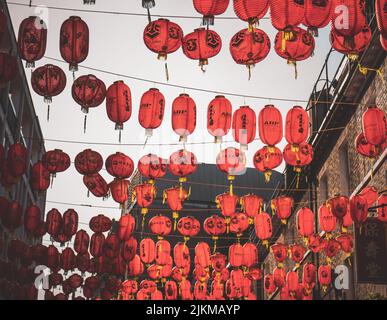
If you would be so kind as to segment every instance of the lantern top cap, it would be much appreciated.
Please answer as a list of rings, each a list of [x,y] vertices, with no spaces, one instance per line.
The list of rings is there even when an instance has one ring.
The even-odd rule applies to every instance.
[[[225,98],[225,96],[223,95],[216,95],[215,98]]]
[[[183,93],[178,96],[182,97],[189,97],[189,94],[185,93]]]
[[[150,87],[149,91],[159,91],[159,89],[157,88],[153,88],[155,87],[151,88]]]

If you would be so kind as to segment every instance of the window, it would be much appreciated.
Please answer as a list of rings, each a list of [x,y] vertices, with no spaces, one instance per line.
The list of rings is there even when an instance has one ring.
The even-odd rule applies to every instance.
[[[340,190],[341,188],[340,194],[348,196],[349,195],[350,187],[350,172],[349,168],[350,168],[348,156],[348,146],[345,142],[339,149],[340,174]]]

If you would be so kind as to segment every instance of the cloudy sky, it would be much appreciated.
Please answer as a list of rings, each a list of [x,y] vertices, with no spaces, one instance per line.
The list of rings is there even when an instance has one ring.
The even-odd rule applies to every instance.
[[[86,148],[91,148],[101,153],[104,158],[113,153],[120,151],[128,155],[137,163],[140,156],[152,151],[166,158],[180,146],[148,146],[144,149],[141,145],[145,142],[144,129],[138,124],[138,111],[141,95],[154,85],[153,81],[166,83],[164,65],[144,45],[142,35],[148,17],[141,15],[136,16],[112,13],[113,12],[146,14],[146,10],[141,7],[141,0],[118,0],[110,1],[96,0],[96,6],[84,6],[82,0],[33,0],[33,4],[41,5],[40,9],[16,4],[28,4],[29,0],[16,0],[8,2],[16,33],[21,21],[31,15],[41,15],[48,25],[48,40],[46,57],[37,63],[37,67],[52,62],[65,70],[68,82],[67,89],[59,96],[54,98],[51,109],[50,122],[45,121],[47,109],[42,98],[31,91],[46,142],[46,150],[58,148],[67,152],[73,160],[77,153]],[[224,42],[221,53],[210,60],[207,72],[203,74],[195,61],[190,60],[179,50],[168,57],[170,84],[206,89],[218,92],[228,92],[243,95],[264,96],[268,99],[257,99],[228,96],[235,111],[240,105],[248,104],[257,112],[266,104],[275,104],[285,115],[288,109],[293,106],[293,102],[276,101],[275,98],[307,100],[330,48],[328,36],[329,27],[325,28],[316,39],[316,47],[313,57],[298,64],[298,80],[294,79],[294,69],[276,54],[273,48],[273,43],[276,32],[267,18],[260,21],[260,27],[271,37],[272,49],[267,58],[253,69],[252,78],[249,82],[247,68],[234,63],[228,49],[230,39],[237,32],[246,27],[246,23],[237,19],[231,4],[223,17],[230,17],[234,19],[216,19],[213,29],[218,32]],[[88,118],[87,131],[83,133],[83,114],[71,96],[72,75],[68,70],[67,63],[50,59],[61,59],[59,48],[59,30],[62,22],[72,15],[78,15],[88,24],[90,31],[90,51],[87,60],[83,62],[76,76],[92,73],[104,81],[107,86],[118,80],[124,80],[132,90],[133,110],[132,118],[126,123],[122,136],[122,144],[118,145],[118,132],[114,130],[114,124],[107,118],[105,104],[90,111]],[[86,197],[87,193],[81,178],[73,166],[67,172],[58,175],[53,188],[48,191],[47,211],[56,206],[62,213],[71,206],[80,213],[80,221],[88,222],[91,216],[101,213],[117,218],[119,214],[118,206],[114,202]],[[196,101],[198,111],[196,132],[188,138],[188,142],[214,141],[206,129],[206,114],[208,104],[216,95],[187,89],[181,89],[159,84],[155,86],[166,96],[166,110],[163,125],[155,131],[148,144],[165,144],[178,142],[178,137],[171,128],[171,107],[173,99],[185,91]],[[156,0],[156,7],[150,12],[162,16],[175,15],[192,16],[192,19],[182,18],[171,19],[182,27],[185,34],[200,26],[201,18],[195,11],[191,0]],[[214,163],[220,145],[207,144],[191,146],[187,145],[187,149],[194,152],[200,162]],[[119,74],[151,80],[150,82],[140,81],[89,70],[83,67],[96,68]],[[248,165],[252,166],[252,156],[263,145],[258,141],[251,144],[247,153]],[[81,207],[52,203],[56,201],[78,204],[113,207],[118,209],[102,209]],[[76,9],[107,11],[111,13],[81,12]],[[48,6],[74,9],[70,11],[44,8]],[[51,140],[79,141],[83,143],[69,143],[50,141]],[[105,171],[101,174],[109,181],[113,179]],[[224,143],[222,147],[234,145],[239,146],[235,143]],[[230,142],[233,136],[229,133],[225,140]],[[284,140],[279,148],[286,146]],[[27,69],[27,76],[32,72]]]

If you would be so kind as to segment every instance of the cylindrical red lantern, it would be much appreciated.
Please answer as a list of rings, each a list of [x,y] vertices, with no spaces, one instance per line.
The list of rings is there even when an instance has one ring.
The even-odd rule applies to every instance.
[[[333,232],[336,228],[336,220],[337,222],[336,216],[332,213],[331,209],[327,204],[323,204],[319,209],[318,215],[319,225],[321,230],[329,234],[329,233]]]
[[[79,254],[83,254],[88,252],[90,240],[90,236],[88,234],[85,230],[79,230],[76,234],[74,241],[74,251],[78,253]]]
[[[87,25],[80,17],[72,16],[64,22],[61,27],[60,32],[60,52],[63,59],[70,64],[70,71],[78,71],[78,64],[82,62],[87,58],[89,51],[89,30]]]
[[[294,201],[292,197],[282,196],[281,196],[271,200],[271,207],[273,211],[280,220],[281,220],[282,224],[286,224],[287,223],[287,219],[291,216],[291,211],[294,204]]]
[[[309,135],[309,116],[307,112],[302,107],[298,106],[294,106],[293,108],[289,110],[286,117],[285,128],[285,137],[288,143],[294,145],[298,145],[302,143],[306,142]]]
[[[115,129],[121,131],[123,128],[123,124],[129,120],[131,116],[132,112],[132,102],[131,91],[129,87],[122,81],[116,81],[107,89],[106,96],[106,108],[107,114],[110,120],[115,123]]]
[[[314,215],[313,211],[306,207],[300,209],[297,213],[297,229],[299,234],[305,238],[308,237],[314,233]]]
[[[286,283],[288,288],[290,292],[294,292],[297,291],[299,283],[298,282],[298,275],[297,271],[289,271],[287,274],[286,279]]]
[[[121,217],[119,221],[118,234],[118,238],[122,241],[126,241],[130,239],[132,235],[135,228],[135,221],[134,217],[130,214],[126,214],[122,216]]]
[[[90,243],[90,254],[94,257],[99,257],[103,255],[103,248],[105,240],[105,236],[101,233],[95,233],[91,236]]]
[[[78,222],[79,218],[78,214],[75,210],[71,209],[68,209],[63,215],[63,225],[62,229],[63,233],[69,237],[71,237],[76,234],[76,233],[78,229]]]
[[[326,292],[329,285],[331,284],[332,280],[332,271],[330,265],[321,265],[318,269],[318,280],[321,285],[322,285],[324,293],[325,292]]]
[[[205,242],[198,242],[196,246],[195,247],[195,263],[199,265],[204,268],[208,268],[211,264],[211,253],[209,245]]]
[[[288,249],[287,246],[281,243],[277,243],[273,245],[271,245],[270,250],[273,254],[273,256],[277,263],[278,263],[278,267],[281,268],[283,267],[283,263],[286,259],[287,257],[287,253]]]
[[[254,220],[255,230],[257,236],[267,248],[269,244],[269,239],[271,238],[273,230],[272,225],[272,221],[270,215],[265,212],[261,212]]]
[[[356,195],[350,199],[350,208],[351,216],[356,226],[359,227],[365,222],[368,216],[368,205],[367,200],[364,196],[358,195]]]
[[[30,205],[26,210],[24,217],[24,227],[25,231],[29,234],[34,234],[34,233],[39,227],[41,223],[42,214],[40,209],[39,207],[35,205]],[[1,215],[0,213],[0,217],[1,219]]]
[[[83,182],[86,187],[87,187],[88,191],[92,193],[95,197],[101,197],[106,198],[108,195],[109,191],[109,187],[106,181],[99,173],[94,173],[96,174],[89,175],[85,175],[83,178]]]
[[[333,0],[318,1],[314,0],[305,0],[304,3],[305,10],[304,17],[302,23],[308,28],[308,32],[316,36],[318,35],[318,29],[323,28],[328,25],[331,20],[332,12],[332,4]]]
[[[250,194],[244,196],[240,198],[240,202],[243,212],[246,213],[249,218],[249,223],[252,224],[254,223],[254,218],[262,211],[263,205],[264,200],[260,197],[254,194]]]
[[[130,181],[128,180],[118,179],[114,179],[109,185],[110,190],[112,198],[118,203],[122,206],[124,206],[125,202],[129,199],[129,191]]]
[[[276,286],[273,275],[271,274],[267,274],[264,278],[264,289],[267,294],[270,295],[276,290]]]
[[[196,127],[196,105],[193,99],[187,94],[182,94],[174,100],[172,106],[172,127],[175,133],[180,136],[180,141],[187,141],[187,136],[192,134]]]
[[[27,172],[28,164],[28,151],[25,146],[21,143],[15,143],[8,148],[7,159],[7,167],[9,171],[9,172],[13,177],[18,178],[20,177]]]
[[[359,33],[362,29],[367,23],[365,13],[365,1],[359,0],[332,0],[332,26],[337,33],[348,38],[349,39]]]
[[[141,126],[146,129],[146,136],[151,138],[153,129],[159,128],[164,118],[165,100],[163,95],[157,88],[152,88],[143,94],[141,99],[138,119]]]
[[[151,206],[156,196],[157,192],[157,190],[154,184],[149,183],[145,183],[140,185],[135,186],[133,194],[132,199],[136,198],[136,202],[139,207],[141,207],[141,212],[144,216],[148,211],[148,207]]]
[[[32,167],[31,172],[30,180],[33,191],[34,190],[40,193],[44,192],[49,188],[50,184],[50,174],[41,161],[39,161]]]
[[[217,55],[220,51],[222,47],[222,41],[220,37],[216,32],[212,30],[208,30],[204,28],[198,28],[191,33],[187,35],[183,38],[183,52],[189,59],[198,60],[201,68],[203,72],[205,72],[205,68],[208,64],[208,59],[213,57]]]
[[[34,16],[30,16],[22,21],[19,28],[18,39],[18,45],[20,56],[22,59],[26,61],[26,66],[27,68],[35,66],[35,62],[41,59],[44,55],[46,50],[47,36],[47,27],[44,21],[40,17]]]
[[[223,14],[226,11],[229,4],[229,0],[193,0],[194,7],[197,12],[203,15],[203,24],[206,25],[213,25],[214,23],[214,16]]]
[[[386,142],[387,136],[386,130],[387,126],[387,122],[386,117],[384,111],[376,107],[368,107],[364,113],[362,117],[362,125],[364,136],[368,143],[377,146],[381,145]]]
[[[152,264],[155,258],[155,242],[150,238],[146,238],[140,241],[140,257],[143,263],[144,263],[147,265]]]
[[[263,143],[271,147],[276,145],[282,140],[283,134],[283,124],[281,112],[273,105],[266,105],[260,112],[258,117],[259,135]]]
[[[215,143],[221,143],[222,139],[229,131],[231,127],[232,110],[232,106],[230,101],[222,95],[217,95],[210,103],[207,110],[207,129],[210,134],[215,137]]]
[[[249,143],[253,142],[256,136],[256,115],[253,109],[248,106],[243,106],[234,112],[232,125],[233,129],[233,136],[236,142],[240,142],[241,150],[246,150]]]
[[[58,235],[61,232],[63,224],[63,219],[61,214],[57,209],[53,209],[48,212],[46,217],[47,233],[54,237]]]
[[[263,18],[268,10],[269,6],[269,0],[233,0],[233,7],[236,14],[241,20],[248,22],[249,26],[249,30],[253,30],[252,29],[254,25],[258,24],[259,19]]]

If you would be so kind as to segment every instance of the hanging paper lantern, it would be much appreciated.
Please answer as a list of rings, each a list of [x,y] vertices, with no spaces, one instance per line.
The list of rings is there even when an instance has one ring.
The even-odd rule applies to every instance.
[[[31,76],[31,84],[34,91],[39,95],[44,97],[44,100],[48,105],[47,119],[49,119],[50,104],[52,101],[52,97],[59,95],[66,87],[67,79],[65,74],[62,69],[54,65],[48,64],[34,70]]]
[[[183,236],[185,241],[187,241],[192,237],[196,236],[200,231],[200,223],[196,218],[188,216],[182,218],[178,221],[177,228],[177,229],[182,236]]]
[[[312,263],[306,263],[303,268],[302,277],[302,283],[304,286],[306,290],[310,291],[314,288],[316,280],[316,268],[314,264]]]
[[[305,11],[304,5],[304,1],[294,0],[269,0],[270,8],[270,13],[272,25],[279,31],[285,30],[287,31],[299,25],[302,21],[304,17]]]
[[[368,186],[363,189],[362,190],[359,194],[360,195],[366,198],[368,206],[371,207],[372,207],[375,202],[377,201],[378,197],[378,193],[377,189],[373,186]]]
[[[113,200],[120,204],[122,206],[124,206],[125,202],[129,199],[129,191],[130,181],[128,180],[118,179],[114,179],[109,185],[110,190]]]
[[[291,211],[294,204],[294,202],[293,198],[285,196],[281,196],[271,200],[271,207],[274,215],[275,214],[280,219],[282,224],[287,224],[287,220],[291,215],[292,211]]]
[[[167,19],[160,18],[160,19],[151,22],[145,27],[143,35],[143,39],[145,44],[149,50],[158,54],[158,59],[163,60],[167,60],[167,55],[176,51],[180,48],[182,44],[183,32],[180,26],[175,23],[170,21]]]
[[[95,233],[101,233],[106,232],[110,230],[112,226],[112,222],[111,219],[101,214],[90,219],[89,226],[91,230]]]
[[[260,112],[258,117],[259,135],[262,142],[270,147],[273,147],[281,141],[283,137],[283,126],[282,115],[280,111],[273,105],[266,105]]]
[[[219,253],[215,253],[215,254],[211,256],[211,265],[213,269],[217,272],[220,272],[226,268],[227,262],[227,257],[223,254]]]
[[[180,242],[175,245],[174,250],[174,261],[177,268],[181,268],[182,269],[186,267],[191,263],[189,248],[185,242]]]
[[[211,264],[211,256],[210,249],[209,245],[205,242],[199,242],[195,247],[195,263],[199,265],[204,268],[208,268]]]
[[[285,137],[288,143],[296,146],[302,143],[306,142],[309,135],[309,116],[307,112],[302,107],[298,106],[294,106],[293,108],[289,110],[286,117],[285,128]]]
[[[308,248],[314,253],[318,253],[325,249],[326,243],[328,241],[318,234],[313,234],[308,237]]]
[[[332,46],[335,50],[348,56],[349,59],[354,60],[358,57],[360,53],[364,51],[369,45],[371,41],[372,37],[371,30],[368,25],[365,25],[360,32],[355,35],[356,36],[351,37],[351,41],[348,41],[347,37],[340,34],[336,29],[332,28],[330,34],[330,41]]]
[[[76,264],[76,257],[74,252],[70,247],[66,248],[62,251],[60,259],[60,265],[62,269],[66,272],[71,271],[75,268]]]
[[[330,265],[321,265],[318,269],[318,280],[319,282],[322,286],[324,292],[326,292],[329,285],[331,284],[332,280],[332,271]]]
[[[237,268],[241,266],[242,266],[243,262],[244,251],[242,245],[238,243],[234,244],[232,244],[229,248],[228,259],[229,257],[229,262],[231,266]]]
[[[101,155],[97,152],[90,149],[85,149],[85,150],[79,153],[75,158],[74,162],[76,170],[82,175],[91,175],[97,173],[102,169],[103,165],[103,160]]]
[[[297,61],[302,61],[309,58],[313,54],[315,46],[315,41],[312,35],[306,31],[298,27],[294,27],[291,31],[290,36],[287,36],[288,31],[280,31],[276,34],[275,41],[275,51],[281,58],[286,59],[288,64],[294,65],[295,69],[295,78],[297,79],[298,74],[297,71]]]
[[[287,287],[290,292],[295,292],[298,288],[299,284],[298,283],[298,275],[297,271],[289,271],[286,276],[286,281]]]
[[[153,184],[149,183],[145,183],[140,185],[135,186],[134,191],[132,195],[132,203],[136,198],[136,202],[139,207],[141,207],[141,213],[144,215],[148,213],[148,207],[151,206],[155,198],[157,193],[157,189],[156,188]]]
[[[256,134],[256,115],[254,111],[248,106],[243,106],[234,112],[232,125],[233,129],[233,136],[235,141],[240,143],[240,150],[247,150],[248,144],[254,141]]]
[[[350,199],[350,204],[349,202],[350,208],[351,216],[356,226],[359,227],[367,220],[368,214],[368,210],[369,206],[368,205],[367,200],[364,196],[358,195],[356,195]]]
[[[213,57],[217,55],[221,50],[222,46],[222,41],[220,37],[216,32],[212,30],[208,30],[204,28],[198,28],[191,33],[187,35],[183,38],[183,53],[190,59],[199,61],[199,65],[204,73],[205,72],[205,68],[208,64],[208,59]]]
[[[371,159],[372,160],[376,159],[380,154],[382,154],[385,149],[387,145],[387,143],[382,143],[381,145],[377,146],[370,144],[366,139],[363,132],[356,137],[355,143],[356,147],[356,151],[360,154]]]
[[[293,166],[295,172],[300,173],[303,167],[307,166],[312,162],[314,153],[313,154],[313,149],[311,145],[307,143],[301,143],[298,147],[294,148],[292,145],[288,144],[285,148],[283,152],[283,156],[285,161],[288,165]]]
[[[57,173],[66,171],[70,166],[71,163],[69,155],[61,150],[57,149],[49,151],[47,151],[42,157],[42,163],[47,170],[48,170],[54,177]]]
[[[136,256],[129,262],[128,267],[128,275],[132,277],[136,278],[141,275],[144,271],[144,266],[139,256],[138,255],[134,255]]]
[[[265,245],[268,249],[269,241],[269,240],[272,236],[273,230],[272,225],[272,221],[270,215],[265,212],[261,212],[255,219],[254,221],[255,229],[256,234],[259,239],[262,240],[263,245]]]
[[[216,164],[218,169],[228,175],[228,179],[230,182],[230,191],[232,194],[232,186],[231,182],[234,180],[236,175],[241,175],[245,173],[246,169],[246,158],[244,152],[236,148],[231,147],[223,150],[219,153],[216,159]]]
[[[275,286],[274,278],[272,274],[267,274],[264,278],[264,289],[267,295],[270,295],[274,293],[276,289],[276,284]]]
[[[207,129],[210,134],[215,137],[215,143],[221,143],[222,139],[229,131],[231,127],[232,110],[232,106],[230,101],[222,95],[217,95],[210,103],[207,110]]]
[[[156,234],[159,238],[161,238],[169,234],[172,230],[172,225],[171,221],[168,217],[160,215],[152,218],[149,222],[149,227],[152,233]]]
[[[215,243],[214,244],[214,251],[216,251],[216,242],[219,238],[219,236],[224,234],[225,233],[227,228],[225,219],[221,217],[216,215],[211,216],[205,220],[203,226],[206,233],[211,236]]]
[[[157,88],[152,88],[143,94],[141,99],[139,113],[139,122],[142,127],[146,129],[146,136],[151,137],[154,129],[159,128],[164,118],[165,100],[163,95]]]
[[[187,136],[192,134],[195,130],[196,126],[196,105],[193,99],[187,94],[180,94],[180,96],[176,98],[173,102],[172,107],[172,127],[175,133],[179,135],[180,139],[179,141],[183,142],[187,141]]]
[[[153,154],[149,154],[140,158],[139,162],[138,163],[138,169],[142,176],[146,177],[151,180],[148,182],[152,184],[154,179],[161,178],[166,174],[167,170],[167,165],[166,160],[163,159]]]
[[[122,244],[121,248],[120,257],[126,262],[128,262],[134,259],[136,255],[138,244],[137,239],[132,236]]]
[[[164,287],[165,292],[165,296],[166,300],[177,300],[178,294],[178,287],[175,281],[170,280],[165,283],[165,289]]]
[[[33,234],[37,229],[40,225],[41,221],[41,215],[42,217],[41,211],[39,207],[35,205],[30,205],[26,210],[24,217],[24,230],[29,234]],[[0,213],[0,219],[2,215]]]
[[[63,59],[70,64],[70,71],[74,72],[78,70],[78,64],[82,62],[87,58],[89,51],[89,30],[87,25],[80,17],[72,16],[64,22],[61,27],[60,32],[60,52]]]
[[[107,114],[110,120],[115,123],[115,130],[123,130],[123,124],[129,120],[131,116],[132,112],[132,102],[131,91],[129,87],[122,81],[116,81],[107,89],[106,96],[106,108]]]
[[[299,268],[302,261],[304,257],[306,252],[306,248],[303,246],[298,244],[295,244],[291,245],[289,250],[290,250],[291,259],[296,263],[295,267]]]
[[[214,16],[223,14],[226,11],[229,4],[229,0],[193,0],[194,7],[197,12],[203,15],[203,25],[213,25],[214,23]]]
[[[253,28],[251,29],[244,29],[235,34],[232,38],[230,42],[230,52],[234,60],[238,64],[245,65],[249,70],[249,81],[251,77],[251,68],[266,58],[270,51],[271,45],[270,40],[268,36],[263,30]],[[261,3],[265,1],[259,1]]]
[[[341,219],[347,214],[348,209],[349,205],[349,201],[348,197],[339,195],[329,200],[328,199],[328,203],[332,212],[332,213],[336,218]]]
[[[185,200],[189,197],[190,193],[190,192],[181,187],[173,187],[168,189],[164,190],[163,195],[163,204],[166,200],[169,207],[172,210],[173,214],[172,214],[174,221],[175,219],[175,224],[174,229],[175,229],[177,221],[179,217],[179,211],[182,210]]]
[[[378,220],[382,222],[387,222],[387,194],[383,193],[379,198],[377,202],[378,210],[377,208],[378,216]]]
[[[134,164],[131,158],[123,153],[118,152],[116,153],[111,155],[106,159],[105,164],[106,169],[109,174],[118,179],[125,179],[130,178],[133,172],[134,168]]]
[[[42,163],[43,162],[39,161],[32,167],[31,172],[30,180],[31,184],[33,190],[39,193],[41,193],[46,192],[50,185],[50,174],[49,172]]]
[[[133,216],[129,214],[122,215],[119,221],[118,232],[118,238],[122,241],[126,241],[130,239],[135,228],[135,220]]]
[[[240,19],[249,23],[249,30],[252,31],[254,26],[259,23],[259,19],[263,18],[268,10],[269,6],[269,0],[233,0],[233,6],[235,13],[238,17]]]
[[[52,209],[47,213],[46,217],[47,233],[49,234],[53,237],[57,236],[61,231],[62,230],[63,220],[62,216],[58,210],[56,209]]]
[[[28,164],[28,151],[25,146],[21,143],[15,143],[8,148],[7,159],[7,164],[8,164],[7,168],[9,172],[13,177],[18,178],[20,177],[27,172]]]
[[[224,217],[226,217],[226,221],[227,225],[228,225],[230,221],[230,217],[236,212],[236,208],[238,204],[239,200],[239,197],[229,192],[227,192],[217,196],[215,200],[216,203],[218,208],[220,208],[221,212]]]
[[[119,254],[120,248],[120,241],[119,237],[115,234],[113,233],[111,233],[106,237],[103,248],[104,256],[108,258],[113,259]]]
[[[347,233],[347,229],[353,225],[353,222],[350,211],[350,207],[348,203],[347,208],[347,212],[344,216],[342,220],[342,224],[341,229],[342,233]]]
[[[336,238],[337,242],[339,242],[342,250],[346,253],[344,260],[349,258],[352,255],[354,243],[352,234],[341,234],[340,236]]]
[[[332,0],[332,26],[337,33],[348,38],[348,42],[351,37],[352,37],[358,34],[367,23],[365,13],[365,1],[359,0]],[[345,15],[345,18],[342,16]]]
[[[67,236],[71,238],[74,234],[75,235],[78,229],[78,222],[79,218],[78,214],[75,210],[71,209],[68,209],[63,215],[63,223],[62,232]]]
[[[328,204],[323,204],[319,209],[318,216],[320,229],[325,232],[329,234],[333,232],[336,228],[336,220],[337,222],[336,216],[332,213],[331,209]]]
[[[47,249],[47,267],[48,267],[53,270],[55,270],[59,268],[61,256],[58,250],[54,245],[50,245]]]
[[[264,200],[260,197],[254,194],[249,194],[240,198],[240,202],[241,206],[243,212],[246,213],[249,218],[249,224],[253,224],[254,222],[254,218],[262,211],[263,205]]]
[[[329,239],[326,244],[325,249],[326,260],[328,264],[331,264],[332,260],[332,258],[336,256],[341,248],[340,242],[339,242],[334,239]]]
[[[281,243],[277,243],[273,245],[271,245],[270,250],[273,254],[274,259],[275,259],[278,264],[278,268],[282,268],[283,267],[283,263],[286,259],[287,257],[287,253],[288,249],[287,246]]]
[[[260,172],[264,173],[266,183],[269,182],[272,174],[272,170],[276,168],[281,164],[283,160],[283,156],[281,150],[276,147],[265,146],[256,152],[253,159],[253,163],[255,168]]]
[[[186,182],[187,176],[192,174],[196,171],[198,163],[196,157],[193,153],[186,150],[180,150],[175,152],[170,156],[169,163],[169,171],[174,175],[178,176],[180,182]]]
[[[85,230],[79,230],[76,234],[74,241],[74,251],[79,254],[87,253],[88,251],[90,240],[90,238],[88,234]]]
[[[257,264],[258,262],[258,251],[257,247],[254,243],[248,242],[246,242],[243,246],[243,253],[244,251],[243,257],[243,261],[242,265],[248,268],[249,268]]]
[[[141,261],[147,265],[152,264],[155,258],[155,242],[150,238],[146,238],[140,241],[140,255]]]
[[[304,237],[304,238],[306,242],[307,236],[308,237],[314,233],[314,213],[308,208],[306,207],[302,207],[297,213],[297,229],[299,234]]]
[[[234,213],[230,218],[230,222],[229,231],[232,233],[236,234],[239,239],[248,228],[249,226],[249,221],[248,216],[244,213]]]
[[[286,275],[287,275],[285,270],[286,269],[277,267],[273,269],[273,276],[274,282],[276,287],[280,288],[280,289],[286,286]]]
[[[91,236],[90,243],[90,254],[94,257],[101,257],[103,254],[103,249],[105,240],[105,236],[101,233],[95,233]]]
[[[156,253],[155,260],[156,264],[163,266],[170,263],[171,255],[171,247],[170,243],[166,240],[160,239],[156,244]],[[165,229],[165,224],[162,224],[157,227],[160,229]],[[170,221],[167,217],[167,226]],[[169,229],[168,225],[167,229]],[[163,216],[158,216],[161,217]]]
[[[327,0],[323,1],[315,0],[305,0],[304,2],[305,12],[302,23],[308,28],[308,32],[315,36],[318,36],[318,29],[323,28],[327,26],[331,20],[332,12],[332,4],[333,0]]]
[[[0,84],[3,85],[8,82],[13,80],[15,78],[17,71],[17,62],[16,57],[12,56],[8,53],[0,52]]]
[[[95,197],[97,197],[102,198],[100,197],[106,198],[108,195],[109,191],[109,187],[106,181],[99,173],[94,173],[96,174],[89,175],[85,175],[83,178],[83,182],[86,187],[87,187],[88,191],[92,193]]]
[[[22,21],[19,28],[18,41],[18,45],[19,53],[21,58],[26,61],[26,66],[27,68],[35,66],[35,62],[41,59],[44,55],[46,50],[47,36],[47,27],[44,21],[40,18],[36,16],[30,16]]]
[[[386,117],[384,111],[376,107],[368,107],[364,113],[362,117],[362,125],[364,136],[368,143],[376,146],[381,145],[385,143],[387,138],[386,128],[387,126],[387,122]]]

